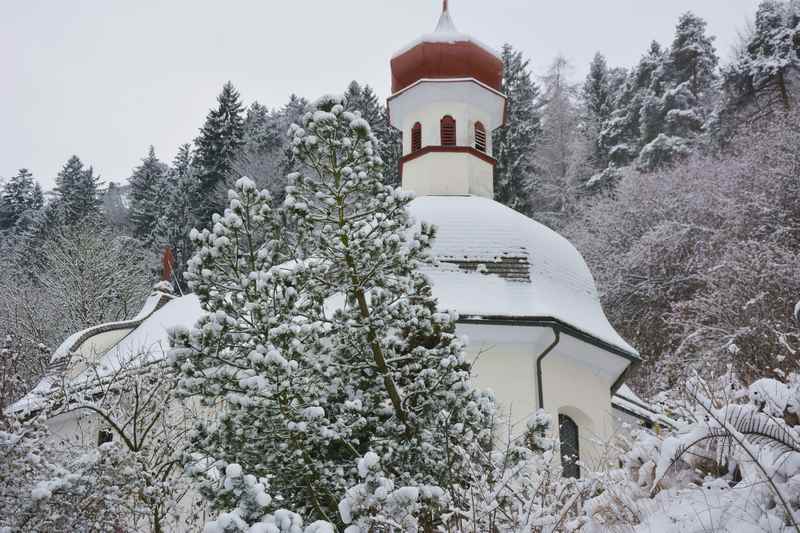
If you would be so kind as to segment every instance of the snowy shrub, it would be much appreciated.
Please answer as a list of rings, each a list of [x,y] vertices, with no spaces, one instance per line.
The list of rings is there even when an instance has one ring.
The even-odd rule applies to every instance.
[[[730,363],[744,379],[752,380],[775,368],[791,372],[799,342],[793,310],[800,287],[800,263],[796,260],[800,246],[796,228],[800,210],[800,136],[800,116],[796,114],[741,134],[722,158],[715,156],[695,157],[670,169],[651,174],[625,173],[611,195],[593,197],[566,231],[591,266],[613,325],[650,360],[632,377],[644,395],[681,387],[692,372],[719,373]]]
[[[641,430],[631,450],[622,457],[623,469],[604,475],[604,492],[587,503],[585,509],[594,528],[638,524],[637,531],[797,531],[800,506],[800,434],[797,415],[800,407],[800,376],[791,373],[786,380],[760,379],[745,388],[730,390],[730,381],[713,384],[695,378],[686,387],[686,397],[691,399],[692,420],[676,431],[661,436]]]
[[[34,532],[69,531],[102,532],[112,526],[125,527],[146,519],[143,512],[135,506],[136,493],[144,488],[135,474],[139,467],[137,458],[114,443],[108,443],[92,450],[69,449],[58,445],[40,419],[23,422],[13,421],[0,432],[0,509],[0,530]]]

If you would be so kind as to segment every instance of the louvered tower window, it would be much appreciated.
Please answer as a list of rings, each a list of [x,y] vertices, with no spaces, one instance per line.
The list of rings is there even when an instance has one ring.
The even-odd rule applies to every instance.
[[[422,128],[421,124],[417,121],[412,128],[411,133],[411,152],[415,152],[421,150],[422,146]]]
[[[563,414],[559,414],[559,433],[561,445],[561,456],[563,476],[578,479],[580,476],[580,468],[577,462],[579,459],[579,430],[577,425],[571,417]]]
[[[487,148],[487,144],[486,131],[484,125],[480,122],[475,122],[475,148],[480,151],[485,153]]]
[[[456,146],[456,121],[452,116],[446,115],[441,120],[441,146]]]

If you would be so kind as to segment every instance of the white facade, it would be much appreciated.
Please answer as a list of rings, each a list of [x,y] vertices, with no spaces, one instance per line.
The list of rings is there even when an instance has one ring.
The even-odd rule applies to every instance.
[[[391,124],[402,131],[404,160],[401,164],[403,189],[415,192],[418,196],[435,195],[475,195],[493,199],[493,160],[492,131],[503,125],[505,109],[505,96],[476,80],[471,79],[421,80],[391,97],[388,104]],[[456,125],[455,147],[442,147],[441,122],[445,116],[453,117]],[[421,129],[421,143],[418,157],[413,157],[412,131],[417,124]],[[480,151],[476,147],[476,124],[482,124],[485,134],[485,146]],[[442,150],[428,151],[434,147]]]

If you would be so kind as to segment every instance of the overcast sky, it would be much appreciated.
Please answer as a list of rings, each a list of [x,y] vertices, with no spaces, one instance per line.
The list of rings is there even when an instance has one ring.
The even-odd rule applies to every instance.
[[[160,0],[0,0],[0,177],[12,176],[20,166],[30,168],[47,188],[67,158],[74,152],[107,179],[124,180],[153,143],[159,157],[170,162],[179,144],[193,140],[224,81],[231,80],[240,91],[246,105],[255,99],[270,107],[282,106],[292,92],[311,98],[330,92],[341,92],[351,79],[371,84],[382,98],[389,92],[389,60],[393,52],[418,35],[433,30],[442,6],[440,0],[264,0],[258,1]],[[726,59],[737,34],[753,16],[758,0],[449,0],[457,28],[499,48],[505,41],[524,51],[538,75],[558,52],[572,61],[575,79],[582,77],[593,54],[599,50],[607,56],[611,65],[628,66],[636,62],[653,39],[669,43],[678,16],[689,8],[707,20],[721,56]]]

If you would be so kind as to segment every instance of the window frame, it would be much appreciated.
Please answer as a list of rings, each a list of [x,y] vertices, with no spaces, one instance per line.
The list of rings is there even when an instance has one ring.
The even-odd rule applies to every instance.
[[[450,115],[444,115],[440,121],[440,145],[444,147],[453,147],[457,146],[457,123],[454,117]]]

